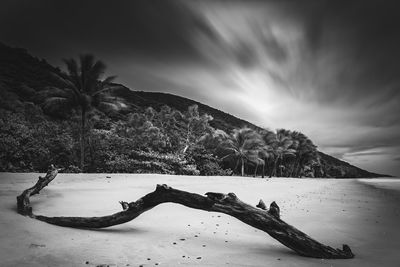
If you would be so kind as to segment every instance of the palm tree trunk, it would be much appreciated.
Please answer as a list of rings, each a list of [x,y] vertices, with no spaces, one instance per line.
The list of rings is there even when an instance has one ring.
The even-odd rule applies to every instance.
[[[291,169],[290,174],[289,176],[291,177],[295,177],[294,174],[295,176],[295,172],[297,167],[298,161],[297,157],[296,157]]]
[[[241,158],[241,175],[244,176],[244,160],[245,159]]]
[[[299,177],[299,175],[301,164],[301,160],[299,157],[298,164],[296,166],[294,173],[295,177]]]
[[[274,163],[274,168],[270,176],[271,178],[272,175],[277,176],[277,168],[279,157],[277,157]]]
[[[256,177],[259,163],[257,161],[255,170],[254,174],[254,177]]]
[[[271,178],[274,172],[275,168],[275,159],[272,163],[272,166],[269,172],[269,178]]]
[[[239,163],[239,158],[236,162],[235,168],[234,169],[235,174],[236,173]]]
[[[80,160],[80,166],[82,173],[84,170],[84,165],[85,147],[85,128],[86,116],[86,112],[84,108],[82,108],[81,111],[81,128],[80,147],[80,151],[81,155]]]
[[[93,171],[93,169],[95,165],[95,157],[94,146],[92,138],[92,132],[90,129],[88,136],[89,153],[90,155],[90,163],[89,172]],[[91,127],[90,128],[91,130]]]
[[[265,158],[264,163],[262,166],[262,178],[264,178],[265,172],[265,168],[266,160]]]
[[[265,176],[266,176],[270,177],[272,170],[270,163],[270,160],[268,159],[266,159],[266,164],[265,168],[266,166],[265,171]]]

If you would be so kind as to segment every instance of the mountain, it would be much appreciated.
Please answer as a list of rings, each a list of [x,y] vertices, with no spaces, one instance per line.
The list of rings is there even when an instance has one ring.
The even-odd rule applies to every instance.
[[[25,99],[31,95],[20,88],[23,85],[32,89],[38,91],[50,85],[57,86],[57,83],[52,79],[51,72],[59,73],[60,69],[52,66],[43,59],[36,58],[30,55],[25,49],[19,48],[13,48],[5,45],[0,42],[0,72],[1,82],[5,84],[9,87],[23,99]]]
[[[40,108],[35,102],[35,94],[49,86],[59,86],[58,81],[54,79],[52,73],[61,73],[60,69],[52,66],[44,60],[31,56],[25,49],[17,48],[13,48],[0,43],[0,107],[4,112],[0,113],[9,116],[17,122],[23,118],[34,126],[35,124],[30,116],[32,116],[32,110],[41,113]],[[257,130],[261,128],[249,122],[204,104],[179,96],[167,93],[136,91],[131,90],[124,86],[113,92],[114,96],[124,99],[124,100],[130,108],[124,113],[142,111],[149,107],[159,111],[164,104],[183,113],[187,110],[189,106],[197,105],[200,113],[210,115],[214,118],[209,124],[216,129],[220,129],[228,133],[237,128],[248,127]],[[337,177],[341,178],[356,177],[380,177],[385,175],[373,173],[363,170],[319,151],[322,173],[327,177]],[[18,145],[14,139],[7,142],[3,143],[1,149],[8,150],[10,154],[4,153],[2,156],[4,162],[10,156]],[[25,125],[14,125],[12,127],[3,120],[4,128],[8,128],[11,133],[13,127],[24,132],[20,128]],[[60,153],[68,154],[68,157],[73,158],[73,153],[69,152],[63,150],[53,157],[59,156]],[[56,142],[72,142],[68,136],[63,136],[61,132],[60,134],[64,139]],[[3,132],[3,140],[9,140],[11,135]],[[60,127],[60,131],[63,131],[59,122],[53,120],[55,128]],[[7,164],[3,163],[2,170],[11,170]],[[21,167],[19,170],[35,169],[32,167]],[[46,117],[45,121],[52,121],[51,117]],[[12,118],[13,113],[18,113],[18,116]],[[32,136],[36,135],[38,131],[33,131]],[[74,126],[69,125],[72,130]],[[38,146],[41,151],[43,147]],[[109,120],[105,117],[104,121]],[[10,149],[13,145],[14,150]],[[24,158],[23,154],[20,158]]]

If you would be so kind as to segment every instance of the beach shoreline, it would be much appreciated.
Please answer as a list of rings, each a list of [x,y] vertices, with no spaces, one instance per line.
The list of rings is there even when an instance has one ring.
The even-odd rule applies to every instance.
[[[87,230],[58,227],[24,217],[15,212],[15,197],[36,182],[39,173],[20,174],[0,173],[0,221],[1,225],[0,266],[96,266],[102,264],[113,266],[149,266],[153,265],[168,266],[184,265],[191,266],[398,266],[397,245],[400,241],[400,236],[396,228],[400,221],[397,196],[364,184],[356,179],[308,179],[286,178],[256,179],[237,177],[202,177],[149,174],[60,174],[40,195],[32,197],[32,203],[35,213],[51,216],[100,216],[120,211],[119,200],[132,201],[154,190],[156,184],[165,183],[175,188],[201,194],[211,191],[224,193],[233,192],[242,200],[254,206],[261,197],[267,204],[275,200],[281,208],[282,219],[324,244],[340,248],[343,243],[348,244],[356,255],[352,260],[326,260],[306,258],[299,256],[266,234],[248,226],[227,215],[196,210],[174,204],[163,204],[125,224],[101,230]]]

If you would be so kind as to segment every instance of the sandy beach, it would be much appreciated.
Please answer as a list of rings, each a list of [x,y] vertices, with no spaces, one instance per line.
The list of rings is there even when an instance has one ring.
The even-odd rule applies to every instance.
[[[86,230],[59,227],[21,216],[16,211],[16,196],[35,183],[39,174],[35,173],[25,174],[0,173],[0,266],[191,266],[400,266],[400,257],[398,253],[400,241],[400,193],[377,186],[368,180],[300,179],[282,178],[260,179],[233,177],[198,177],[188,176],[109,174],[59,174],[54,181],[37,196],[31,197],[35,213],[51,216],[100,216],[120,211],[119,200],[133,201],[154,190],[156,184],[165,183],[175,188],[202,194],[210,191],[226,193],[233,192],[243,201],[255,205],[261,197],[267,204],[275,200],[280,207],[282,219],[323,243],[335,247],[341,247],[343,243],[348,244],[356,256],[350,260],[326,260],[307,258],[299,256],[266,234],[224,214],[196,210],[174,204],[163,204],[145,213],[129,223],[101,230]]]

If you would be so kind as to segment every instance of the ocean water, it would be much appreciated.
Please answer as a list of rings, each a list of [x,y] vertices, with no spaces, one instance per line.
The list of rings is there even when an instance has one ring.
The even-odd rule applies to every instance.
[[[371,185],[377,188],[396,191],[400,193],[400,178],[376,178],[372,179],[357,179],[359,182]]]

